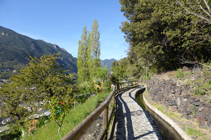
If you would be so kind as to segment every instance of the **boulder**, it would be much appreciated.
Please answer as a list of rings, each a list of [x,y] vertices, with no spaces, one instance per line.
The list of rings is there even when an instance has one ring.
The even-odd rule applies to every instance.
[[[182,71],[183,73],[189,71],[188,67],[184,66],[183,65]]]

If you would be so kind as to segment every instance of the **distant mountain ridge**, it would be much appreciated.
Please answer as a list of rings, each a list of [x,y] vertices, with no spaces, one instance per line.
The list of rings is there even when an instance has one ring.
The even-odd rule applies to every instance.
[[[111,65],[113,61],[116,61],[116,59],[112,58],[113,59],[109,59],[101,60],[101,66],[103,67],[108,66],[106,67],[110,70],[111,69]]]
[[[73,68],[69,71],[73,73],[73,72],[77,73],[77,58],[74,57],[65,50],[65,49],[61,48],[55,44],[48,43],[42,40],[36,40],[26,36],[20,34],[15,32],[15,31],[0,26],[0,69],[1,69],[0,73],[5,70],[9,70],[11,71],[15,69],[19,69],[27,64],[28,64],[28,60],[25,58],[29,56],[26,52],[33,56],[37,56],[38,58],[45,54],[47,55],[54,54],[61,52],[60,58],[57,62],[61,65],[64,64],[65,68],[66,68],[72,67]],[[1,74],[0,77],[1,79]]]
[[[48,43],[42,40],[36,40],[21,34],[17,33],[14,31],[1,26],[0,27],[0,79],[5,79],[10,77],[9,71],[10,72],[16,72],[13,70],[20,70],[20,68],[24,67],[29,61],[25,58],[27,57],[28,58],[29,57],[27,53],[26,52],[33,56],[37,56],[38,58],[46,54],[46,55],[55,54],[59,52],[61,52],[60,59],[56,60],[59,64],[60,65],[64,64],[64,67],[67,68],[71,67],[73,68],[69,71],[72,73],[77,73],[77,58],[74,57],[63,48],[60,48],[58,45],[54,44]],[[112,62],[117,60],[113,59],[109,59],[101,60],[101,66],[103,67],[107,66],[107,67],[110,71]]]

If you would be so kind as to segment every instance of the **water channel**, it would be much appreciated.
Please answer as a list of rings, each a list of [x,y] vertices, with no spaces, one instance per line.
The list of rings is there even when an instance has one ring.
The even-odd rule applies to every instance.
[[[138,104],[146,111],[147,111],[150,116],[152,117],[156,124],[159,129],[159,130],[163,136],[163,139],[166,140],[183,140],[176,130],[172,127],[171,127],[169,123],[164,120],[164,119],[157,115],[154,111],[147,107],[145,103],[144,104],[143,96],[145,89],[146,88],[143,88],[138,91],[137,92],[135,96],[135,99]]]

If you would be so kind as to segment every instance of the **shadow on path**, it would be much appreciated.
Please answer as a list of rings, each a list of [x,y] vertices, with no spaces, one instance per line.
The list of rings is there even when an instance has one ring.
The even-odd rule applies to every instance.
[[[117,123],[116,138],[118,140],[127,140],[125,139],[132,140],[139,139],[148,135],[155,133],[159,139],[160,140],[162,140],[161,135],[156,125],[153,120],[146,111],[141,109],[136,111],[130,111],[130,110],[127,104],[129,103],[136,102],[136,101],[131,95],[131,93],[140,88],[135,88],[129,91],[129,96],[134,101],[127,101],[129,102],[124,101],[122,97],[124,97],[124,93],[128,92],[127,91],[123,92],[116,96],[117,110],[117,119],[118,125]],[[153,130],[147,132],[138,136],[134,137],[134,132],[133,125],[132,121],[131,116],[140,116],[144,113],[149,122],[153,129]],[[148,126],[144,121],[142,124],[143,127],[146,124],[146,128]],[[125,114],[124,111],[123,111],[125,108]],[[128,94],[126,95],[127,97],[128,95]]]

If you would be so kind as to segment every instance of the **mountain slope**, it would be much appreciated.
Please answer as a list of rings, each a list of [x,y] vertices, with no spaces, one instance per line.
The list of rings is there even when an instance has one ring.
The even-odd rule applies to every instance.
[[[25,58],[29,55],[25,52],[27,52],[33,56],[37,56],[38,58],[45,54],[47,55],[54,54],[61,52],[60,59],[56,60],[59,64],[60,65],[64,64],[65,68],[73,67],[70,71],[71,72],[77,72],[77,58],[74,57],[65,50],[54,44],[46,43],[45,41],[41,40],[35,40],[23,35],[17,33],[9,29],[0,26],[0,73],[14,70],[15,69],[19,69],[24,66],[28,63],[28,60]],[[1,74],[0,77],[1,79]]]
[[[111,68],[111,65],[113,61],[117,61],[116,60],[112,58],[113,59],[109,59],[101,60],[101,65],[102,67],[107,66],[107,67],[110,71]]]

